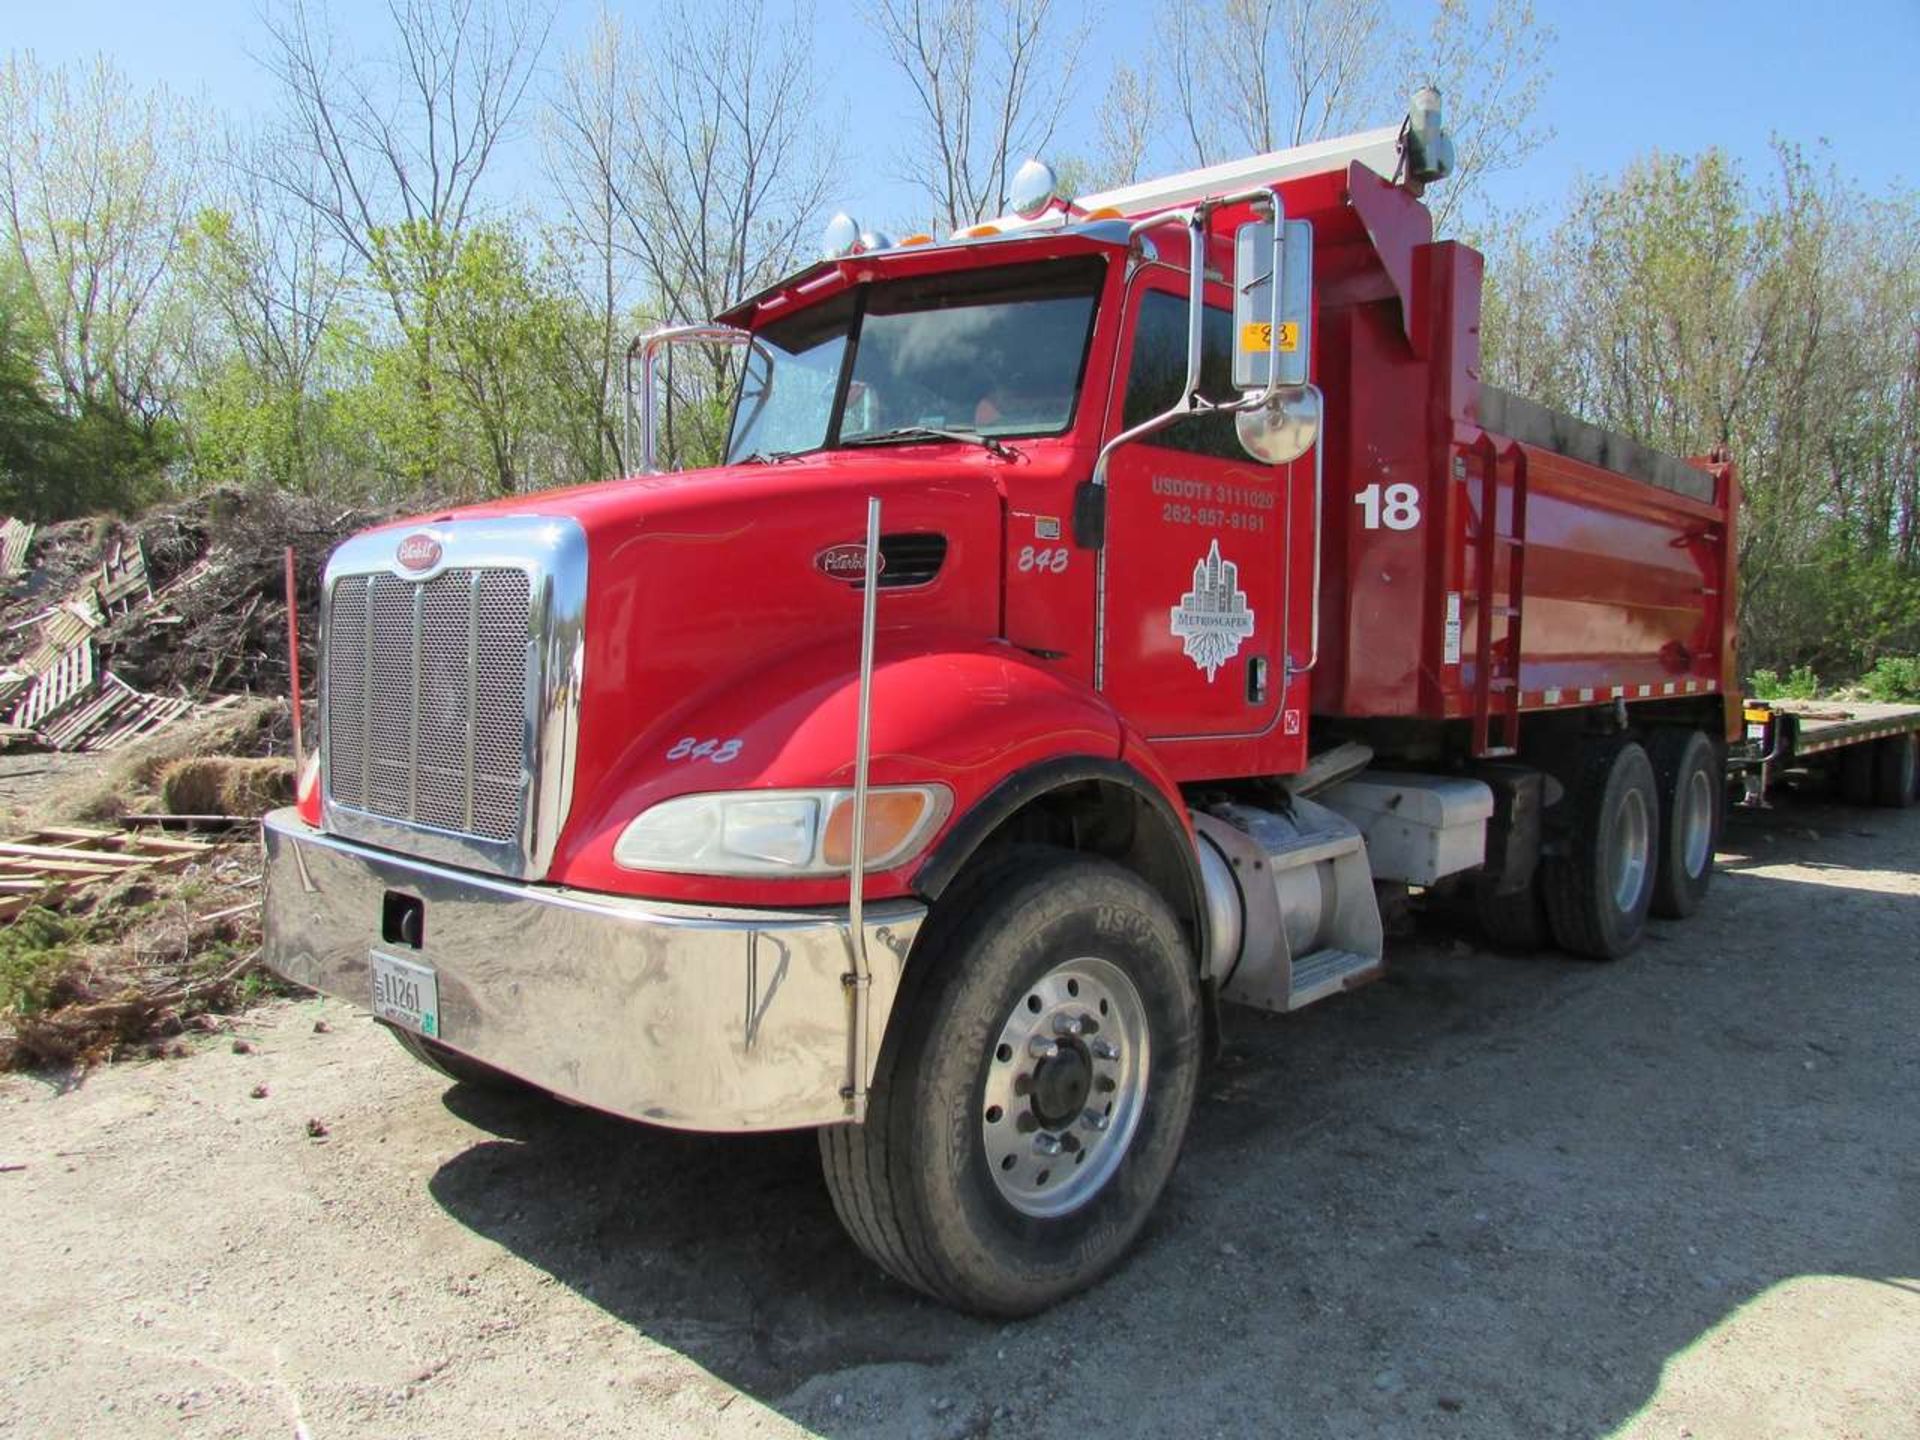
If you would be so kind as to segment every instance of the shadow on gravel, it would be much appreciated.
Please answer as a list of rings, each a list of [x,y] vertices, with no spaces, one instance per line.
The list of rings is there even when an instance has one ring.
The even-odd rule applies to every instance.
[[[1641,1410],[1684,1351],[1785,1280],[1819,1273],[1884,1280],[1919,1274],[1920,1121],[1885,1099],[1913,1085],[1914,955],[1858,954],[1844,933],[1780,942],[1805,909],[1808,888],[1735,873],[1686,926],[1657,924],[1642,955],[1617,966],[1489,955],[1435,924],[1397,947],[1386,981],[1292,1018],[1233,1013],[1230,1050],[1206,1081],[1185,1161],[1154,1229],[1135,1258],[1098,1290],[1029,1323],[1001,1328],[957,1316],[884,1279],[843,1237],[820,1178],[813,1137],[701,1138],[651,1130],[531,1097],[449,1089],[447,1108],[490,1136],[446,1164],[429,1183],[444,1210],[636,1329],[819,1432],[925,1435],[1271,1433],[1275,1434],[1602,1436]],[[1835,861],[1836,839],[1914,822],[1804,807],[1731,826],[1729,865]],[[810,1377],[888,1361],[933,1366],[926,1390],[841,1413],[794,1389]],[[1912,928],[1888,894],[1878,922]],[[1895,1004],[1873,998],[1904,974]],[[1854,840],[1854,864],[1883,864]]]

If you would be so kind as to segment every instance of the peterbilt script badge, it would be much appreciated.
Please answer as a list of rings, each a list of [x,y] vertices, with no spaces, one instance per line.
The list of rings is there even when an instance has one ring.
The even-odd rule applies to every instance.
[[[1208,554],[1195,564],[1191,587],[1170,610],[1170,633],[1183,641],[1184,652],[1212,683],[1219,668],[1232,658],[1255,629],[1255,616],[1238,584],[1238,565],[1222,559],[1218,540],[1212,541]]]
[[[832,546],[819,551],[814,558],[814,565],[822,574],[836,580],[857,581],[864,579],[866,558],[866,546],[860,543],[847,543]],[[884,554],[876,553],[875,575],[883,574],[886,567]]]
[[[396,559],[403,568],[415,572],[426,571],[438,564],[442,557],[443,552],[441,544],[429,534],[417,533],[402,539],[396,551]]]

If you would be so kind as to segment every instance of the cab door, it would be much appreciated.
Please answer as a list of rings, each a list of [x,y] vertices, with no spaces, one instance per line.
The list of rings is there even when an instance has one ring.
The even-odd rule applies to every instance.
[[[1256,463],[1238,445],[1231,416],[1192,416],[1120,448],[1109,458],[1101,689],[1136,729],[1153,741],[1262,735],[1272,728],[1281,698],[1284,516],[1282,470]],[[1131,285],[1121,364],[1106,420],[1109,437],[1165,410],[1179,395],[1186,376],[1188,305],[1184,276],[1164,267],[1143,269]],[[1230,399],[1230,310],[1209,304],[1205,318],[1202,390],[1211,398]]]

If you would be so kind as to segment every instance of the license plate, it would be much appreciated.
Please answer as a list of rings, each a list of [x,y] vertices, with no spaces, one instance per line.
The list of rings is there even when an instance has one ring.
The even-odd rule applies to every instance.
[[[371,950],[372,1009],[378,1017],[404,1026],[425,1036],[436,1037],[440,1033],[436,974],[430,966]]]

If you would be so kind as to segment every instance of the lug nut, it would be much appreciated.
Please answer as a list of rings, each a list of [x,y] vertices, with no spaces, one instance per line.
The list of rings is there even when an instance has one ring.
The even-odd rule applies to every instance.
[[[1024,1111],[1016,1117],[1016,1129],[1021,1133],[1031,1133],[1038,1128],[1038,1122],[1035,1116],[1029,1111]]]
[[[1064,1148],[1060,1139],[1051,1133],[1041,1132],[1033,1139],[1033,1148],[1036,1154],[1049,1157],[1059,1155]]]
[[[1059,1048],[1057,1042],[1044,1036],[1033,1036],[1029,1043],[1028,1052],[1032,1058],[1042,1060],[1054,1058],[1058,1054]]]
[[[1056,1034],[1062,1036],[1080,1036],[1085,1028],[1084,1017],[1078,1016],[1056,1015],[1053,1027]]]
[[[1100,1060],[1115,1061],[1119,1059],[1120,1053],[1119,1047],[1110,1040],[1102,1038],[1094,1041],[1090,1047],[1094,1056]]]
[[[1097,1076],[1096,1087],[1103,1093],[1112,1093],[1117,1090],[1117,1083],[1111,1076]]]
[[[1103,1113],[1089,1110],[1082,1113],[1082,1123],[1095,1131],[1105,1131],[1109,1125],[1109,1117]]]

